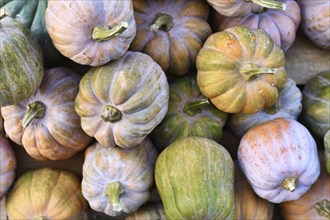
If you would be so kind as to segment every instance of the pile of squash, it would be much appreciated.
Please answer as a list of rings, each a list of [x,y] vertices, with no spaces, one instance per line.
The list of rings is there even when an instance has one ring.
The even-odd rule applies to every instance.
[[[330,219],[330,70],[321,70],[304,85],[299,87],[288,75],[285,69],[285,53],[294,43],[299,26],[314,45],[325,50],[330,49],[330,1],[290,0],[127,0],[123,1],[95,0],[84,1],[66,0],[5,0],[0,2],[0,104],[1,108],[0,145],[0,198],[5,198],[5,215],[10,219],[93,219],[91,212],[100,212],[112,218],[143,219],[272,219],[276,205],[284,219]],[[81,179],[69,171],[47,167],[31,170],[15,177],[15,169],[21,161],[16,160],[13,148],[23,146],[29,156],[38,161],[55,161],[68,160],[81,151],[85,153]],[[230,130],[239,140],[238,150],[232,153],[221,142],[225,129]],[[156,203],[149,203],[152,190],[157,190],[160,200]],[[73,68],[63,65],[71,62]]]

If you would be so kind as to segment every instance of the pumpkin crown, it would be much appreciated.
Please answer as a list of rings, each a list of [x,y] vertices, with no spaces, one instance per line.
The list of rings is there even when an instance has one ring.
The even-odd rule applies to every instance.
[[[22,125],[24,128],[28,127],[33,120],[34,119],[41,119],[44,117],[45,113],[46,107],[42,102],[38,101],[31,103],[27,105],[27,111],[23,118]]]
[[[286,177],[283,181],[281,185],[282,185],[283,188],[291,192],[295,191],[296,187],[297,187],[297,183],[298,179],[294,177]]]
[[[244,1],[250,2],[250,1],[254,3],[264,7],[266,8],[282,10],[286,10],[286,4],[282,2],[280,2],[273,0],[246,0]]]
[[[330,201],[325,199],[320,202],[315,204],[315,206],[314,206],[317,211],[317,212],[319,216],[323,216],[329,219],[330,219]]]
[[[104,41],[109,40],[115,37],[116,37],[126,30],[128,27],[128,22],[124,21],[121,21],[120,23],[111,28],[107,26],[98,26],[94,27],[92,35],[92,39],[96,41]]]
[[[195,115],[200,113],[201,111],[201,107],[210,104],[209,100],[206,98],[205,98],[198,100],[194,101],[190,101],[186,102],[184,107],[183,110],[184,113],[190,116],[195,116]]]
[[[109,122],[114,123],[120,121],[122,117],[122,113],[115,107],[110,105],[106,105],[105,107],[104,105],[103,111],[101,115],[101,117],[105,122]]]
[[[119,212],[123,211],[122,210],[122,206],[121,206],[119,198],[121,194],[122,194],[125,192],[120,182],[118,180],[117,182],[109,183],[106,187],[105,192],[105,196],[106,194],[109,198],[109,201],[114,211]]]
[[[272,74],[276,73],[277,70],[278,72],[278,68],[274,68],[260,67],[258,65],[251,63],[246,63],[241,67],[240,72],[245,80],[247,81],[252,79],[256,76],[260,74]]]
[[[157,13],[150,27],[150,30],[156,33],[157,33],[159,29],[160,29],[167,32],[171,30],[173,26],[173,17],[171,15],[163,13]]]

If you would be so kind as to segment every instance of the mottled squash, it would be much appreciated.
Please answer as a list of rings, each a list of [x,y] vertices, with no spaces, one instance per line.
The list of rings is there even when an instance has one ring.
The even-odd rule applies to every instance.
[[[324,148],[325,148],[324,152],[325,166],[328,173],[329,175],[330,173],[330,130],[328,130],[328,131],[324,137]]]

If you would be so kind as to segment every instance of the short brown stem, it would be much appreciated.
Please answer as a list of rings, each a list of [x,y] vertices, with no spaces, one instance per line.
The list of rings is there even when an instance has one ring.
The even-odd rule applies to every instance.
[[[124,21],[123,21],[118,24],[111,28],[110,28],[107,26],[97,26],[93,29],[92,38],[93,40],[100,41],[104,41],[109,40],[119,35],[123,32],[128,28],[128,22]]]
[[[298,179],[294,177],[286,177],[282,182],[282,184],[281,184],[283,188],[291,192],[295,191],[296,187],[297,187],[297,183]]]
[[[150,27],[150,30],[156,33],[157,33],[159,29],[163,29],[162,30],[167,32],[170,31],[173,26],[173,17],[170,15],[163,13],[157,13]]]
[[[264,7],[267,8],[281,10],[286,10],[286,4],[282,2],[280,2],[273,0],[247,0],[245,1],[250,1],[254,3]]]
[[[22,123],[22,126],[25,128],[29,126],[31,122],[35,119],[41,119],[44,117],[46,108],[44,104],[42,102],[38,101],[31,103],[27,105],[27,111],[24,116]]]
[[[259,67],[258,66],[258,65],[251,63],[247,63],[241,67],[240,72],[245,80],[247,81],[258,75],[263,74],[273,74],[279,69],[275,68]]]
[[[315,204],[314,207],[316,209],[319,216],[323,216],[327,218],[328,219],[330,219],[330,201],[325,199],[320,202]]]
[[[109,122],[114,123],[120,121],[122,117],[122,112],[121,114],[120,110],[115,107],[110,105],[106,105],[105,107],[104,105],[103,111],[101,115],[101,117],[105,122]]]
[[[201,111],[201,107],[210,104],[209,100],[206,98],[204,98],[196,101],[192,101],[186,102],[184,107],[183,110],[184,113],[190,116],[193,116],[200,113]]]
[[[106,187],[105,191],[105,195],[107,195],[109,199],[109,201],[114,211],[119,212],[123,211],[122,210],[122,207],[120,203],[120,198],[119,200],[120,195],[124,193],[125,192],[120,182],[118,180],[117,182],[109,183]]]

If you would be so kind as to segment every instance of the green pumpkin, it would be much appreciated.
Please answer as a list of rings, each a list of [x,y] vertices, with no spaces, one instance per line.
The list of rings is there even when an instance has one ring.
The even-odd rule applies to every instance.
[[[324,143],[325,153],[324,151],[325,159],[325,166],[328,173],[330,174],[330,130],[328,130],[324,138]]]
[[[0,19],[0,49],[1,53],[0,60],[0,107],[16,104],[31,96],[37,89],[41,83],[44,72],[42,51],[36,40],[28,29],[14,19],[8,16],[2,16]]]
[[[316,75],[307,81],[302,91],[303,97],[303,102],[302,100],[303,108],[302,114],[303,118],[303,123],[312,133],[318,137],[323,138],[326,133],[330,128],[330,116],[329,118],[330,112],[330,70],[328,71],[321,72]]]
[[[162,151],[156,162],[155,175],[156,186],[164,206],[165,214],[168,219],[209,219],[216,220],[233,219],[235,212],[234,189],[234,164],[227,150],[215,141],[206,138],[196,137],[186,137],[176,141]]]
[[[14,18],[21,23],[31,31],[33,35],[37,40],[41,47],[45,56],[45,64],[54,66],[54,63],[58,62],[64,59],[64,58],[54,46],[53,47],[52,41],[47,32],[45,24],[45,13],[47,6],[47,0],[0,0],[0,11],[4,12],[9,16]]]
[[[159,149],[163,149],[174,141],[180,138],[190,136],[195,136],[208,138],[219,142],[222,135],[222,130],[227,118],[227,114],[217,109],[209,102],[207,98],[202,95],[200,91],[195,77],[183,77],[185,78],[180,78],[170,84],[170,91],[169,108],[167,114],[162,122],[153,130],[152,137],[155,144]]]

